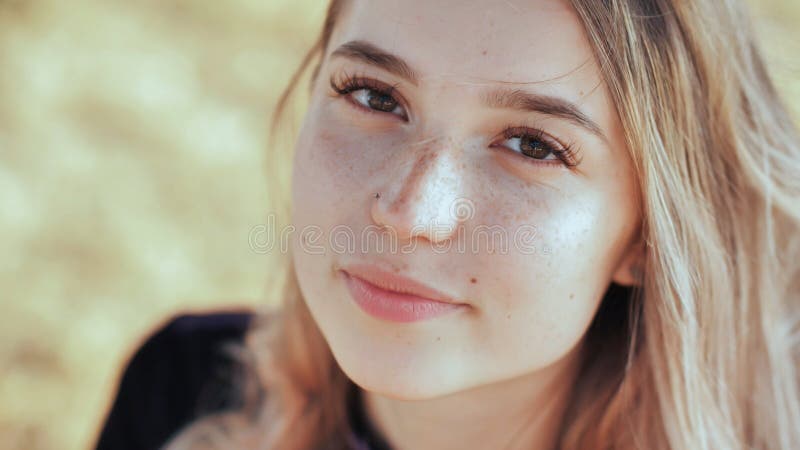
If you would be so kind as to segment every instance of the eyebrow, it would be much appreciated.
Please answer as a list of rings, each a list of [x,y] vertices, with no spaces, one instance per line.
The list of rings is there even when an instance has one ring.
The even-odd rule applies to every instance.
[[[607,140],[599,125],[591,119],[575,104],[563,98],[526,92],[518,89],[509,89],[501,88],[490,91],[483,96],[483,102],[489,107],[514,110],[538,112],[543,114],[566,119],[586,129],[606,142]]]
[[[528,92],[519,89],[498,88],[485,92],[482,96],[482,100],[485,105],[493,108],[535,112],[564,119],[584,128],[599,137],[604,141],[608,142],[600,126],[585,113],[574,103],[561,97],[545,95]],[[371,43],[363,40],[353,40],[342,45],[331,53],[331,57],[337,56],[360,61],[382,69],[404,79],[415,86],[419,85],[419,77],[414,69],[402,58],[378,47]]]
[[[368,64],[376,66],[396,75],[408,81],[414,85],[418,85],[419,78],[415,72],[402,58],[379,48],[371,43],[361,40],[356,40],[345,43],[332,52],[331,57],[340,56],[351,59],[359,60]]]

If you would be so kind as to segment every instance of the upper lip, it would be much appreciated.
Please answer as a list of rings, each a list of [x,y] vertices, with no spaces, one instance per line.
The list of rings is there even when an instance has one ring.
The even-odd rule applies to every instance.
[[[352,264],[341,268],[350,275],[360,278],[367,282],[383,289],[405,294],[409,294],[436,301],[455,304],[463,304],[453,297],[412,278],[388,271],[376,265],[368,264]]]

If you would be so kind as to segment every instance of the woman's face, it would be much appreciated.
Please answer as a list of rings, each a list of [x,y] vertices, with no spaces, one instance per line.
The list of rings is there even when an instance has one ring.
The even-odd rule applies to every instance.
[[[293,177],[293,259],[300,287],[311,312],[344,372],[363,388],[399,399],[429,398],[541,371],[573,356],[610,282],[631,283],[630,267],[637,257],[640,216],[634,175],[615,110],[579,20],[564,1],[495,2],[489,1],[355,0],[340,15],[318,75],[296,148]],[[341,270],[365,263],[416,280],[445,293],[464,305],[417,321],[398,321],[368,313],[355,301]]]

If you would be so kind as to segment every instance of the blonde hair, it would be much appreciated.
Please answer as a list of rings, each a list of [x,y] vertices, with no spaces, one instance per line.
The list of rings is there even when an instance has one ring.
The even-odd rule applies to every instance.
[[[800,138],[768,75],[743,4],[735,1],[619,0],[571,0],[582,22],[625,131],[626,142],[637,171],[644,217],[642,232],[647,249],[642,288],[628,291],[612,285],[587,335],[587,343],[599,349],[585,361],[560,433],[560,449],[741,449],[790,450],[800,448],[799,335],[800,303]],[[247,336],[246,355],[253,372],[246,395],[254,401],[244,409],[200,420],[179,434],[169,448],[233,448],[294,449],[347,448],[348,425],[344,397],[353,384],[342,374],[303,300],[289,259],[284,254],[280,309],[263,314]],[[306,56],[279,103],[280,112],[308,64],[325,53],[343,1],[332,1],[319,39]],[[317,62],[311,81],[315,79],[321,62]]]

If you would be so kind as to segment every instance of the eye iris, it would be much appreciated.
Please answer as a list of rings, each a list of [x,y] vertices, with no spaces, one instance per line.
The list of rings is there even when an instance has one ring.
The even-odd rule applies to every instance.
[[[551,152],[550,148],[538,138],[530,136],[524,136],[520,138],[520,148],[523,154],[538,159],[545,159]]]
[[[397,101],[387,94],[371,92],[369,95],[368,103],[371,108],[382,111],[386,112],[390,112],[394,110],[397,106]]]

